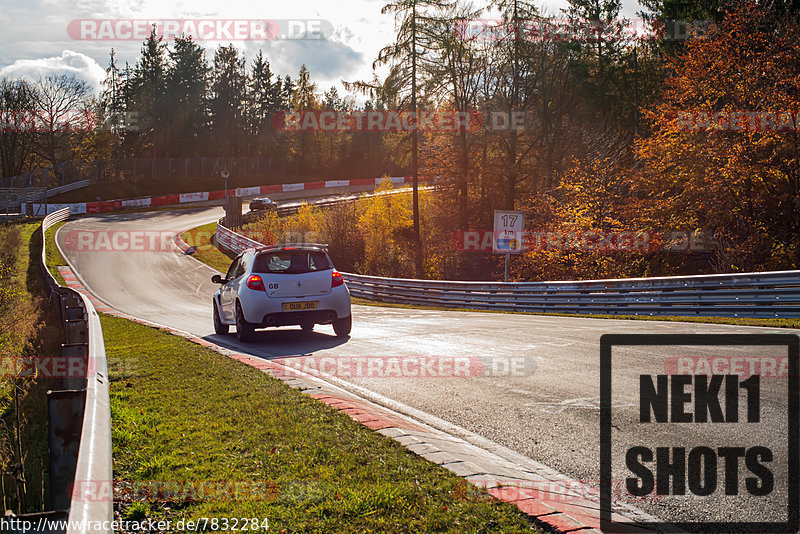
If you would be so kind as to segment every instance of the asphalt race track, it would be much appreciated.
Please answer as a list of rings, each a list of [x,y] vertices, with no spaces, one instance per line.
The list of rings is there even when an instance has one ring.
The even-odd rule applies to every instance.
[[[211,296],[218,286],[209,281],[215,271],[171,246],[155,250],[113,251],[77,247],[76,232],[116,231],[137,232],[179,232],[221,217],[221,207],[85,217],[70,221],[59,230],[56,241],[82,282],[108,305],[131,315],[188,332],[260,357],[326,362],[336,375],[335,360],[351,364],[355,358],[368,358],[385,363],[394,357],[427,361],[436,376],[370,376],[344,377],[347,382],[455,424],[559,470],[576,479],[588,482],[599,481],[600,335],[607,334],[675,333],[680,334],[783,333],[796,331],[720,325],[538,316],[475,312],[450,312],[364,306],[353,306],[353,329],[349,340],[336,339],[330,326],[318,326],[312,335],[304,335],[298,327],[259,331],[255,343],[240,345],[233,335],[214,336],[211,317]],[[774,490],[767,497],[751,497],[744,490],[746,477],[752,476],[740,459],[738,497],[725,496],[721,489],[709,496],[659,496],[636,503],[640,508],[666,521],[781,521],[786,519],[787,479],[786,461],[787,449],[786,379],[761,378],[761,423],[639,423],[639,376],[669,373],[670,357],[682,356],[756,356],[774,359],[786,354],[785,349],[741,347],[634,347],[615,349],[613,353],[613,414],[612,449],[615,480],[625,480],[625,453],[631,446],[676,446],[691,447],[766,446],[773,451]],[[455,376],[429,362],[470,361],[467,375]],[[746,391],[739,389],[740,413],[746,414]],[[723,486],[723,458],[719,458],[719,487]],[[693,401],[686,405],[686,412],[693,412]]]

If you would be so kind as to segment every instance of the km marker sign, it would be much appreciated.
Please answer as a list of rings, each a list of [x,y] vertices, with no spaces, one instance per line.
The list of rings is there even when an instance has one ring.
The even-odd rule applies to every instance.
[[[785,522],[769,519],[762,521],[695,521],[648,523],[637,524],[661,531],[698,529],[731,532],[796,532],[800,526],[800,345],[798,337],[790,334],[720,335],[605,335],[601,337],[600,488],[601,528],[604,532],[622,532],[625,526],[611,521],[612,447],[612,346],[650,346],[675,347],[676,352],[685,351],[687,347],[709,347],[741,350],[748,346],[754,351],[785,347],[788,353],[787,393],[785,399],[785,411],[780,411],[780,418],[788,416],[788,421],[766,421],[767,417],[776,418],[776,411],[764,409],[761,374],[684,374],[639,374],[637,395],[639,410],[632,429],[624,437],[639,443],[623,448],[626,475],[623,491],[633,497],[655,493],[661,496],[680,496],[691,499],[714,496],[718,503],[728,499],[752,498],[755,511],[785,509]],[[687,436],[704,426],[713,425],[718,428],[695,435],[720,436],[722,443],[692,443],[688,447],[658,441],[672,435],[661,433],[653,426],[676,424],[680,424],[673,433]],[[787,451],[773,450],[769,436],[759,433],[760,422],[786,428]],[[726,431],[736,424],[745,427],[743,432],[748,446],[742,446],[741,439],[725,437]],[[788,483],[785,497],[776,492],[776,472],[789,475],[781,483]],[[733,500],[730,507],[735,513],[742,500]],[[623,425],[618,418],[613,428]],[[758,501],[769,496],[770,501]]]

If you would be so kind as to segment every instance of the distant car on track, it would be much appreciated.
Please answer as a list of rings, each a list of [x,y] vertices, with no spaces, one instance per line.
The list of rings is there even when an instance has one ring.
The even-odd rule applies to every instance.
[[[305,332],[311,332],[316,324],[332,324],[337,337],[346,337],[351,331],[351,304],[349,292],[340,273],[335,270],[324,245],[304,244],[289,244],[247,249],[234,260],[224,278],[219,275],[212,276],[212,281],[223,285],[213,296],[213,319],[215,332],[220,335],[227,334],[231,325],[236,327],[237,338],[242,342],[252,340],[255,329],[299,324]]]
[[[266,197],[259,197],[251,200],[249,207],[250,211],[273,211],[278,209],[278,205],[276,201]]]

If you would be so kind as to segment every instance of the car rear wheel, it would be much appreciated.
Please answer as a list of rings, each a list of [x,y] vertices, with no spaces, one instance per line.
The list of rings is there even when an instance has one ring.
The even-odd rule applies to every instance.
[[[352,322],[352,316],[348,316],[348,317],[335,320],[333,323],[333,327],[335,334],[339,337],[344,337],[348,336],[351,330]]]
[[[236,329],[237,339],[241,342],[247,342],[252,340],[254,336],[254,327],[245,320],[240,304],[237,301],[236,308]]]
[[[216,301],[214,301],[213,306],[213,318],[214,330],[217,335],[225,335],[229,333],[229,325],[222,323],[221,319],[220,319],[218,307]]]

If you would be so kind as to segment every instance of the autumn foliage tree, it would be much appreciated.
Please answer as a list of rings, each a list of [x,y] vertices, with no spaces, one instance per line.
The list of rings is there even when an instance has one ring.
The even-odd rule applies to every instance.
[[[642,207],[654,223],[683,227],[699,227],[715,230],[719,245],[714,261],[714,269],[723,273],[741,270],[796,268],[800,262],[800,179],[798,133],[793,119],[799,110],[800,80],[800,26],[796,19],[767,10],[754,2],[745,2],[727,14],[719,24],[711,27],[705,38],[694,40],[666,66],[670,71],[661,103],[646,114],[653,127],[653,135],[638,142],[636,149],[641,165],[640,188],[644,197]]]
[[[645,111],[649,135],[630,144],[622,138],[599,143],[584,156],[574,158],[566,170],[558,175],[558,187],[531,196],[525,206],[528,231],[548,234],[548,239],[530,238],[531,249],[514,264],[513,275],[517,280],[580,279],[785,269],[796,268],[800,260],[798,142],[795,119],[798,111],[800,42],[800,27],[796,20],[753,3],[743,3],[730,11],[702,38],[690,40],[675,56],[666,56],[663,88],[658,103]],[[616,236],[606,249],[592,249],[574,241],[591,232],[615,236],[625,232],[645,232],[649,246],[632,250],[615,250]],[[674,236],[703,236],[702,244],[674,242]]]

